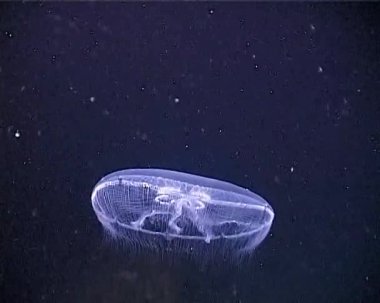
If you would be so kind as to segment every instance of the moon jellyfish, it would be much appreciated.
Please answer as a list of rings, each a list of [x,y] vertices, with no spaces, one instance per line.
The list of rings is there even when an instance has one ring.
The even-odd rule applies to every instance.
[[[123,241],[130,250],[134,251],[149,250],[161,254],[165,254],[170,252],[194,256],[201,259],[220,255],[224,257],[245,255],[250,253],[261,243],[268,233],[274,218],[274,212],[270,205],[261,197],[249,190],[230,183],[200,176],[180,172],[158,169],[128,169],[112,173],[99,180],[92,192],[92,205],[98,219],[104,228],[113,238]]]

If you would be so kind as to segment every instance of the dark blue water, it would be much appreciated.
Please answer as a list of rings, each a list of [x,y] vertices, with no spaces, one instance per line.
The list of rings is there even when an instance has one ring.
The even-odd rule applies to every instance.
[[[1,3],[0,8],[0,242],[0,302],[372,302],[379,301],[379,234],[380,80],[378,4],[233,3]],[[161,256],[148,258],[143,254],[129,254],[121,244],[108,241],[91,207],[91,192],[96,182],[108,172],[133,167],[156,167],[210,176],[247,187],[269,200],[277,215],[270,233],[248,261],[233,267],[217,263],[208,267],[197,267],[185,260],[168,265]]]

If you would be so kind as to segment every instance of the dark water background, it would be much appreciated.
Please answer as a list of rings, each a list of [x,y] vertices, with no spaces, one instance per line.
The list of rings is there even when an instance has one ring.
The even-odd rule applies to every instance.
[[[379,202],[380,111],[379,74],[380,8],[378,4],[269,3],[0,3],[0,205],[1,209],[0,302],[378,302],[380,296],[379,281]],[[144,256],[131,258],[119,247],[107,243],[89,202],[93,185],[108,172],[130,167],[160,167],[214,177],[247,187],[268,199],[276,213],[272,231],[250,261],[231,269],[217,262],[206,270],[185,262],[173,267]]]

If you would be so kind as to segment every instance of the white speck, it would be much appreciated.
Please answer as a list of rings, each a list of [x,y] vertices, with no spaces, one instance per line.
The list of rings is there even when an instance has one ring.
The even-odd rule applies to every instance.
[[[316,29],[315,25],[311,24],[310,23],[310,27],[311,31],[315,31]]]
[[[235,298],[237,295],[237,289],[236,284],[233,284],[233,286],[232,293]]]
[[[209,9],[209,14],[213,15],[212,14],[214,13],[214,9]]]
[[[252,54],[252,59],[256,59],[256,55],[254,54]]]
[[[148,135],[146,133],[142,133],[141,135],[141,139],[142,141],[146,141],[148,139]]]
[[[254,67],[257,71],[258,68],[258,65],[256,64],[255,63]]]
[[[175,104],[179,103],[180,99],[177,97],[174,98],[174,103],[177,103]]]
[[[15,134],[13,135],[17,138],[20,138],[21,134],[19,130],[16,130]]]
[[[23,85],[20,89],[21,93],[22,92],[24,91],[26,87]]]
[[[290,169],[290,172],[293,173],[294,172],[294,168],[293,165]]]
[[[358,92],[356,93],[360,93],[361,91],[361,89],[359,87],[356,91]]]
[[[323,71],[323,69],[320,65],[318,68],[318,73],[322,73]]]
[[[95,102],[95,97],[91,96],[93,97],[90,97],[90,101],[91,103]]]

